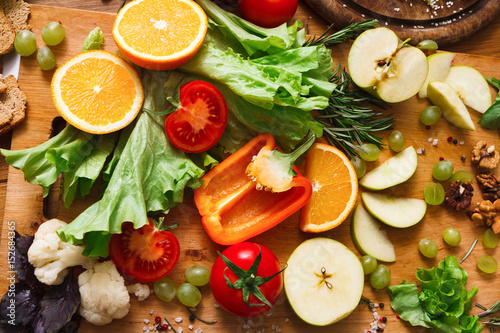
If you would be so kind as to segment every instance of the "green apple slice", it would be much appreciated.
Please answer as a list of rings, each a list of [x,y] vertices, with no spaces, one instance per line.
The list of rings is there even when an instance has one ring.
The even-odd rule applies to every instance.
[[[428,69],[428,63],[425,54],[420,50],[412,46],[402,44],[398,37],[392,30],[383,27],[367,30],[357,37],[350,50],[348,57],[348,66],[351,77],[355,84],[378,98],[391,103],[401,102],[411,97],[417,93],[427,77]]]
[[[364,283],[364,273],[360,261],[352,251],[339,242],[329,238],[317,237],[305,241],[296,248],[288,259],[287,267],[284,273],[284,286],[289,303],[295,312],[301,319],[310,324],[320,326],[330,325],[348,316],[358,305],[362,295]]]
[[[426,80],[420,89],[418,93],[418,97],[423,98],[427,97],[427,86],[429,82],[434,81],[444,81],[448,75],[451,65],[452,61],[456,55],[455,53],[447,52],[439,52],[431,54],[427,58],[429,69],[428,74]]]
[[[418,161],[416,152],[412,145],[392,157],[366,174],[360,179],[359,184],[368,189],[373,190],[382,190],[404,182],[412,176],[416,170]]]
[[[380,261],[387,262],[394,262],[396,258],[394,247],[392,243],[389,239],[385,230],[382,229],[382,224],[366,210],[362,204],[358,204],[353,214],[351,222],[351,237],[356,248],[364,255],[368,254]]]
[[[433,81],[428,84],[428,89],[427,91],[428,97],[432,104],[439,107],[442,111],[443,117],[452,124],[462,129],[474,131],[475,127],[468,110],[456,92],[449,84],[438,81]]]
[[[473,68],[468,66],[452,66],[444,82],[450,85],[458,95],[464,104],[483,114],[492,104],[492,97],[488,82],[486,80],[480,72]]]
[[[400,197],[396,196],[370,192],[365,192],[361,194],[362,202],[371,215],[375,217],[380,221],[390,226],[398,228],[406,228],[417,224],[425,216],[427,205],[425,200],[420,199]]]

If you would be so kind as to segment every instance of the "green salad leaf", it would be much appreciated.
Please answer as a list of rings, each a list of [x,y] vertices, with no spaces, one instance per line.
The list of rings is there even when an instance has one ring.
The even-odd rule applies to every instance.
[[[430,328],[432,332],[455,333],[465,332],[470,333],[478,333],[482,331],[482,326],[477,316],[470,316],[469,312],[472,306],[471,300],[478,291],[478,287],[473,287],[470,291],[465,288],[468,276],[465,270],[460,266],[456,257],[451,255],[439,263],[438,267],[427,269],[417,268],[416,278],[420,281],[421,291],[419,292],[416,284],[404,280],[401,284],[387,287],[391,300],[391,306],[401,319],[408,321],[414,326],[421,326]]]
[[[499,91],[495,99],[495,101],[484,113],[478,123],[482,126],[488,129],[500,129],[500,80],[495,78],[486,78],[487,81]]]
[[[168,72],[157,72],[144,70],[142,78],[145,89],[144,109],[149,111],[141,111],[120,154],[119,159],[114,167],[102,199],[92,205],[68,225],[58,230],[58,234],[62,240],[71,244],[85,244],[85,255],[93,257],[105,257],[107,253],[108,242],[111,234],[121,233],[121,223],[128,221],[133,223],[135,228],[139,228],[148,223],[147,217],[149,213],[166,212],[183,201],[185,187],[196,188],[201,185],[200,180],[204,173],[185,153],[175,148],[167,139],[164,128],[164,117],[154,113],[165,109],[166,96],[163,88],[163,84],[168,76]]]

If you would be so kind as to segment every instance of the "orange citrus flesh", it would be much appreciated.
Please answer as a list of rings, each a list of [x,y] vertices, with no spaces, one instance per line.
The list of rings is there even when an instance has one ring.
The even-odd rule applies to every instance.
[[[204,40],[208,26],[207,16],[199,5],[191,0],[135,0],[122,7],[115,20],[112,32],[113,37],[118,47],[127,58],[137,65],[146,68],[156,70],[167,70],[177,68],[189,60],[200,48]]]
[[[144,97],[142,83],[136,71],[122,58],[110,52],[99,50],[83,52],[71,58],[55,71],[51,84],[51,91],[54,105],[63,118],[72,125],[86,132],[97,134],[109,133],[120,129],[128,125],[137,115],[141,108]]]
[[[354,168],[347,157],[338,149],[330,145],[322,143],[315,143],[312,147],[305,159],[305,171],[304,175],[311,183],[313,187],[313,192],[311,198],[301,210],[300,217],[300,229],[305,232],[317,233],[330,230],[338,226],[348,217],[355,205],[357,199],[358,189],[358,182],[356,173]]]

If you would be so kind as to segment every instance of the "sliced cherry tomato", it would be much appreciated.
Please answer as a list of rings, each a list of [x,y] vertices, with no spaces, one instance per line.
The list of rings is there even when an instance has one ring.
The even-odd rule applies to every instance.
[[[224,98],[222,94],[216,87],[209,83],[204,81],[192,81],[183,85],[180,89],[180,99],[179,108],[171,114],[167,116],[165,125],[167,137],[174,146],[186,152],[194,153],[206,151],[217,143],[221,136],[227,123],[228,115],[227,106]]]
[[[291,20],[295,14],[298,4],[298,0],[239,0],[239,7],[243,17],[247,20],[259,26],[270,28],[276,27]]]
[[[179,243],[174,234],[166,230],[161,230],[157,228],[150,219],[150,223],[138,229],[134,229],[132,222],[125,222],[122,226],[122,233],[112,235],[109,247],[110,257],[117,267],[124,273],[137,280],[145,282],[156,281],[170,273],[177,263],[180,255],[180,248]]]
[[[271,305],[274,305],[281,293],[283,288],[283,280],[279,260],[273,252],[264,246],[248,242],[243,242],[231,246],[222,252],[222,255],[229,259],[233,264],[248,272],[258,256],[261,252],[261,260],[258,267],[254,273],[252,278],[244,278],[243,288],[249,287],[250,291],[254,286],[258,289]],[[233,283],[238,280],[238,277],[224,261],[220,255],[216,260],[212,268],[210,280],[211,289],[214,297],[220,306],[230,313],[242,317],[253,317],[264,313],[271,309],[266,305],[251,292],[247,303],[254,304],[260,304],[260,306],[250,306],[244,302],[242,289],[234,289],[228,286],[225,277],[226,277]],[[255,279],[256,276],[263,278],[271,277],[277,275],[261,285]]]

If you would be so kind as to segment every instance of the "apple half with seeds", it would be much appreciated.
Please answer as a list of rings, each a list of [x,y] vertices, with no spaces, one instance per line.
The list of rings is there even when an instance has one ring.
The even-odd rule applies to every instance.
[[[294,250],[287,262],[287,267],[284,272],[284,286],[289,303],[297,315],[303,320],[311,325],[322,326],[333,324],[346,317],[357,308],[362,295],[364,284],[364,272],[359,259],[351,250],[341,243],[333,239],[322,237],[316,237],[303,242]]]
[[[368,30],[358,36],[351,47],[348,57],[348,66],[350,75],[356,85],[378,98],[390,103],[400,102],[408,99],[417,93],[425,81],[428,73],[428,61],[424,53],[419,49],[402,42],[394,32],[387,28],[382,27]]]

